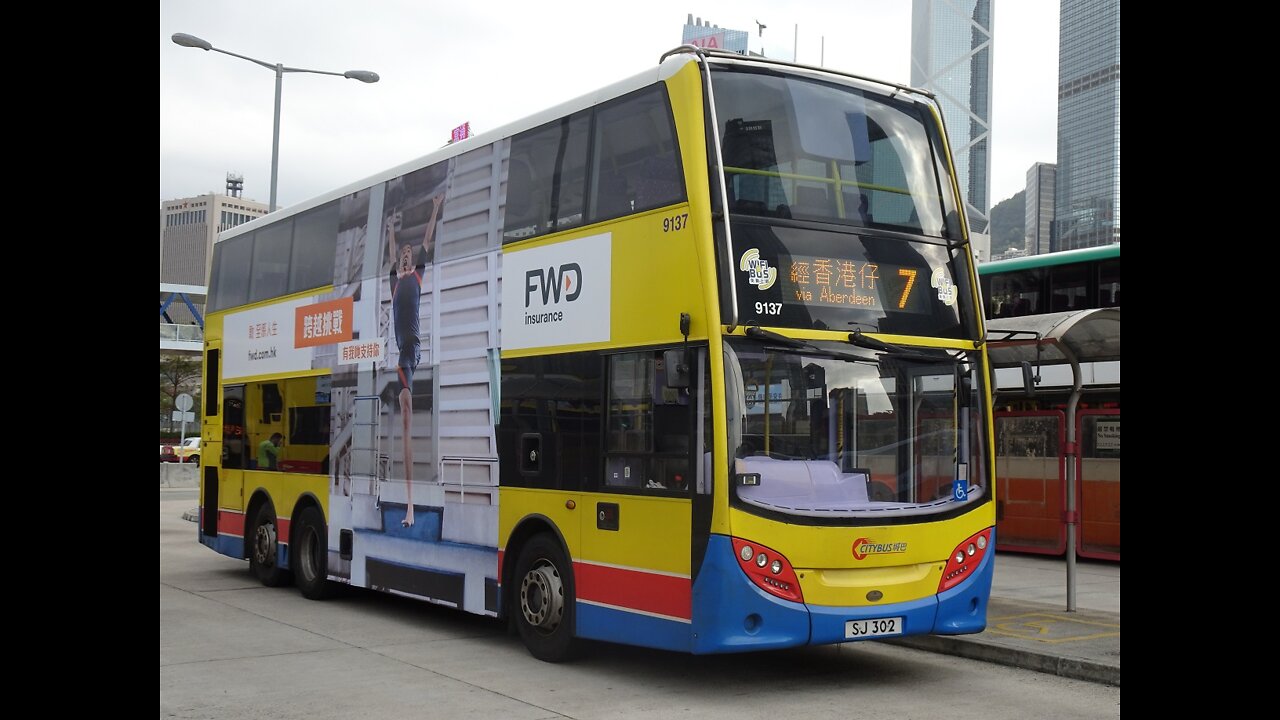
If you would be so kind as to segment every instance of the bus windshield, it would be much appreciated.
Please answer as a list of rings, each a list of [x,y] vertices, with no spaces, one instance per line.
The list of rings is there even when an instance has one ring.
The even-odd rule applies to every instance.
[[[737,505],[749,511],[824,518],[877,518],[945,513],[984,497],[983,438],[979,368],[977,355],[952,356],[915,350],[882,354],[840,343],[816,342],[797,348],[771,346],[764,341],[737,338],[725,343],[729,447],[735,449],[731,478]]]
[[[938,160],[943,154],[929,107],[912,97],[895,98],[831,81],[757,71],[721,69],[712,77],[730,212],[765,217],[826,221],[955,239],[960,238],[948,174]]]

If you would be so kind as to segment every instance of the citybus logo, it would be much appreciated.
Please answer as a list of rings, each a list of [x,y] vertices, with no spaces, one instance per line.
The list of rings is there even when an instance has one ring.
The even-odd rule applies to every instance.
[[[896,554],[905,553],[908,545],[906,542],[878,543],[864,537],[855,540],[852,545],[852,556],[858,560],[864,560],[867,556],[875,554]]]
[[[582,269],[578,263],[569,263],[554,267],[549,267],[545,270],[538,269],[528,270],[526,276],[525,309],[529,307],[532,295],[540,289],[543,306],[560,302],[562,293],[566,302],[577,300],[581,293]]]

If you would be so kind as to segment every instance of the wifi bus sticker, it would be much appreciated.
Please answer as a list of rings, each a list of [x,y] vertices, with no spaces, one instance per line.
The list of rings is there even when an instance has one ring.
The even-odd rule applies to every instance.
[[[773,286],[777,278],[777,268],[769,265],[768,261],[761,258],[758,248],[751,248],[742,254],[739,265],[741,270],[749,273],[749,283],[756,286],[760,290],[766,290]]]

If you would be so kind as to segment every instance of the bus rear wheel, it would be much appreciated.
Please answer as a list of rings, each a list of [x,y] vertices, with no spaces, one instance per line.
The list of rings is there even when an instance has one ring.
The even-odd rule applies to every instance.
[[[275,587],[287,584],[290,578],[289,572],[279,566],[278,527],[274,508],[270,502],[264,502],[259,506],[254,519],[252,534],[246,538],[251,571],[264,586]]]
[[[301,512],[294,530],[291,558],[297,587],[304,597],[314,600],[322,600],[332,595],[335,586],[327,580],[327,531],[324,519],[320,510],[310,505]]]
[[[522,548],[516,563],[513,611],[518,632],[532,655],[538,659],[550,662],[560,662],[572,658],[578,648],[574,636],[575,618],[572,570],[558,542],[550,534],[535,535]]]

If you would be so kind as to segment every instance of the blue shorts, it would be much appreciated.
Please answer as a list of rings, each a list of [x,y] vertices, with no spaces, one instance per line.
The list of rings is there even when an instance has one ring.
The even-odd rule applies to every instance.
[[[402,387],[408,390],[412,393],[413,389],[413,380],[416,369],[420,362],[420,347],[416,344],[411,348],[405,348],[401,350],[397,367],[397,371]]]

